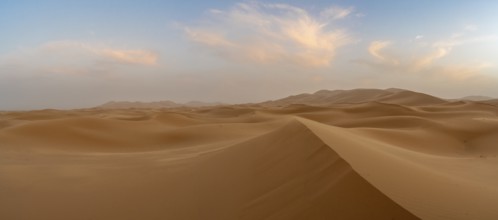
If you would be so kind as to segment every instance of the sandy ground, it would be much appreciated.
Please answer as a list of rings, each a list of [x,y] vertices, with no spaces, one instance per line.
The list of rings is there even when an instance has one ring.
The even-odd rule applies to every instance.
[[[85,219],[218,219],[447,219],[498,219],[498,107],[478,102],[441,102],[430,99],[426,104],[419,96],[416,100],[399,94],[389,97],[390,103],[374,101],[353,104],[266,106],[257,105],[167,109],[129,109],[125,110],[97,109],[63,111],[51,110],[0,113],[0,219],[30,220]]]

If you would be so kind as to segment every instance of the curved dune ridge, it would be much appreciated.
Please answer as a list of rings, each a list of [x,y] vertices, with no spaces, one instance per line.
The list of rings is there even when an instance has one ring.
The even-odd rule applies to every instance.
[[[0,112],[0,219],[202,219],[474,219],[498,219],[498,187],[498,107],[484,103],[469,101],[448,102],[423,94],[396,89],[389,89],[374,95],[371,90],[355,91],[344,96],[342,100],[364,100],[357,103],[335,103],[324,101],[320,106],[296,102],[272,106],[267,103],[250,105],[167,109],[116,109],[48,110],[17,112]],[[330,96],[330,91],[318,91],[319,97]]]

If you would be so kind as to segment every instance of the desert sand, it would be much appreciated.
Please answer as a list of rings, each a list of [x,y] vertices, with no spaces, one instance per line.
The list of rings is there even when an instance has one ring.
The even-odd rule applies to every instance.
[[[492,101],[449,101],[425,94],[399,89],[361,89],[357,90],[322,91],[312,94],[303,94],[257,104],[202,107],[154,108],[95,108],[72,110],[0,111],[0,219],[30,220],[35,219],[45,220],[178,219],[408,219],[498,219],[498,107]]]

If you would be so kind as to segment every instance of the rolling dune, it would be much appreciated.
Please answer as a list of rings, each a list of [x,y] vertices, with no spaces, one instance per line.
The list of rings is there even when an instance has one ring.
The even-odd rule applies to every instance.
[[[498,107],[486,103],[471,101],[446,101],[429,95],[398,89],[381,90],[321,91],[258,104],[188,108],[142,108],[128,109],[98,108],[74,110],[45,110],[18,112],[0,112],[0,219],[51,219],[309,219],[498,219],[498,187]]]

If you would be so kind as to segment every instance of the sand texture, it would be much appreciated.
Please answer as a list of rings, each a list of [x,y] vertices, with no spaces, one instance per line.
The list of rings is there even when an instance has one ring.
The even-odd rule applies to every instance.
[[[17,112],[0,112],[0,219],[25,220],[111,220],[210,219],[217,220],[248,219],[472,219],[487,220],[498,219],[498,107],[491,101],[449,101],[428,95],[399,89],[375,90],[362,90],[320,91],[257,104],[206,107],[150,108],[97,108],[74,110],[44,110]]]

